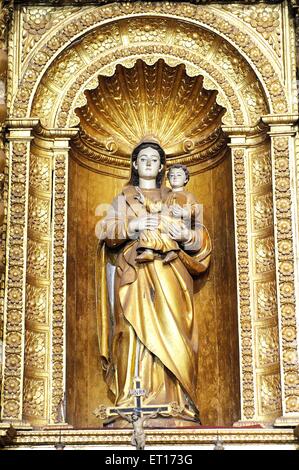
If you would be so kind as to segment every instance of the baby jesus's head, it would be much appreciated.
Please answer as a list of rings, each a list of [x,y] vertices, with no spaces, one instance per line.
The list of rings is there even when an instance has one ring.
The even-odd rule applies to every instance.
[[[190,178],[189,170],[188,169],[185,165],[179,164],[174,164],[169,167],[169,169],[167,175],[170,184],[173,190],[179,190],[184,188],[184,187],[188,182]]]

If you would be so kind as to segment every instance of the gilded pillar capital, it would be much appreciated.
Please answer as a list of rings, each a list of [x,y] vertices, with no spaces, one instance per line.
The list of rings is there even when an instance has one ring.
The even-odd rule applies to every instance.
[[[298,114],[282,114],[280,115],[271,115],[263,116],[262,121],[269,126],[269,130],[268,134],[271,136],[295,136],[298,129],[298,121],[299,117]]]
[[[17,118],[13,118],[15,119],[7,119],[4,126],[8,134],[8,139],[12,134],[12,136],[16,134],[19,138],[27,137],[29,134],[31,137],[31,133],[34,128],[38,125],[40,119],[34,118],[23,119]]]
[[[229,146],[232,148],[238,147],[242,148],[246,148],[257,145],[264,141],[266,137],[266,131],[268,130],[268,126],[261,121],[255,126],[222,126],[223,131],[226,133],[230,140]]]

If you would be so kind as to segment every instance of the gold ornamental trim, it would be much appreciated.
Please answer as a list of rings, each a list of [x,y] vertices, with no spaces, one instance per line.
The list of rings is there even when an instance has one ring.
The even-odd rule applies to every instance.
[[[162,445],[213,445],[219,436],[224,445],[233,444],[288,444],[299,445],[292,430],[241,429],[233,428],[235,429],[213,429],[209,430],[205,429],[201,430],[195,429],[185,430],[145,430],[147,446]],[[14,443],[10,448],[29,446],[55,445],[62,441],[66,446],[82,446],[91,445],[96,446],[115,445],[126,446],[131,444],[131,438],[132,432],[129,430],[90,430],[66,430],[44,431],[18,431]]]
[[[238,82],[239,90],[244,91],[245,101],[239,101],[234,89],[225,96],[224,87],[228,83],[230,92],[236,82],[227,79],[228,71],[217,76],[220,104],[231,112],[223,129],[230,137],[234,164],[234,197],[237,250],[240,357],[241,370],[242,420],[249,424],[258,421],[271,424],[290,425],[299,417],[298,386],[298,326],[296,322],[297,267],[296,254],[296,228],[294,224],[295,179],[294,154],[298,153],[298,106],[296,94],[294,33],[286,2],[278,8],[267,7],[267,25],[261,25],[257,6],[248,6],[239,18],[236,10],[221,6],[205,7],[173,3],[147,4],[136,2],[83,9],[73,7],[63,12],[41,7],[41,18],[30,8],[15,10],[10,34],[8,92],[11,119],[7,122],[9,142],[9,186],[7,209],[7,259],[5,313],[5,341],[2,404],[2,418],[16,422],[26,419],[38,426],[65,421],[62,414],[65,386],[65,263],[67,208],[67,163],[69,155],[68,141],[78,132],[78,128],[70,129],[75,107],[86,106],[81,94],[87,89],[94,90],[98,85],[99,70],[92,70],[93,59],[110,57],[102,65],[106,77],[113,75],[117,64],[134,68],[137,58],[144,58],[149,64],[164,56],[174,68],[182,61],[174,47],[163,51],[155,38],[164,38],[169,24],[208,32],[216,41],[211,50],[223,38],[228,52],[214,65],[218,72],[226,67],[230,70],[231,59],[246,65],[245,71],[251,70],[258,83],[258,90],[251,87],[252,82]],[[151,443],[212,443],[220,432],[229,443],[295,443],[291,430],[234,430],[203,430],[147,431]],[[97,445],[129,443],[130,431],[63,431],[62,437],[75,445]],[[39,445],[58,442],[61,432],[57,431],[18,431],[17,445]],[[192,76],[205,74],[188,60],[198,52],[200,37],[195,37],[187,44],[184,30],[181,36],[186,52],[184,59]],[[108,33],[110,27],[115,33],[126,16],[140,26],[135,31],[125,30],[136,42],[134,47],[109,41],[122,40],[126,36]],[[103,36],[89,45],[103,48],[101,52],[81,48],[84,42],[91,34]],[[56,114],[49,129],[36,122],[48,112]],[[283,36],[290,42],[290,58],[284,61],[284,52],[280,41]],[[208,90],[215,90],[215,81],[206,73],[204,83]],[[91,67],[81,84],[78,80],[84,63],[84,71]],[[115,177],[124,177],[128,170],[125,164]],[[114,52],[119,46],[123,54],[117,58]],[[42,110],[43,98],[51,109]],[[29,186],[22,178],[22,174],[29,175]],[[270,126],[269,140],[264,138]],[[149,37],[154,39],[146,50]]]
[[[10,109],[19,116],[28,114],[30,104],[42,77],[57,54],[73,41],[83,37],[87,32],[99,26],[124,18],[132,18],[154,16],[159,16],[161,21],[163,17],[174,21],[182,20],[207,29],[219,36],[224,38],[235,47],[252,66],[258,76],[267,95],[270,99],[271,111],[280,112],[285,112],[289,109],[282,85],[280,64],[279,60],[275,60],[275,68],[268,59],[270,47],[254,33],[250,27],[223,8],[209,6],[200,8],[194,5],[165,3],[147,4],[138,2],[130,4],[114,4],[102,7],[94,7],[69,13],[64,20],[59,22],[59,27],[55,26],[55,12],[50,14],[54,21],[52,29],[48,29],[44,37],[39,37],[34,47],[28,50],[28,57],[24,58],[22,74],[23,78],[22,83]],[[13,96],[13,90],[9,91],[9,96]],[[25,11],[25,17],[31,13]],[[38,29],[35,34],[41,35]]]

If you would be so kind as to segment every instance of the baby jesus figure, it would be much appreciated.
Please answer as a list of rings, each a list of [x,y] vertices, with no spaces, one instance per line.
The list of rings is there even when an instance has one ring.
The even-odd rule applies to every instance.
[[[144,196],[139,188],[137,188],[138,194],[137,198],[144,206],[149,214],[160,214],[160,222],[157,230],[153,231],[147,229],[141,232],[137,249],[137,254],[136,261],[140,263],[154,260],[154,252],[166,255],[165,256],[162,263],[167,264],[174,260],[178,257],[179,245],[168,233],[166,222],[173,221],[183,230],[188,224],[191,229],[191,224],[194,226],[198,211],[198,205],[193,195],[183,189],[190,178],[189,171],[186,166],[179,164],[170,166],[167,176],[172,189],[167,195],[165,200],[154,202],[149,198]]]

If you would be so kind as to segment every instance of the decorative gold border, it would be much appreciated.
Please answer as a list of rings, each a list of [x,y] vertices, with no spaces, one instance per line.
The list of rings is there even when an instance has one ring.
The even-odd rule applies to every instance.
[[[219,7],[199,7],[184,4],[176,5],[176,16],[171,13],[172,4],[145,5],[136,3],[131,5],[113,5],[69,11],[65,18],[44,35],[42,33],[21,66],[12,54],[13,46],[22,37],[23,17],[18,9],[10,40],[10,60],[9,93],[12,113],[21,116],[31,115],[30,107],[40,80],[61,51],[73,41],[95,28],[124,17],[153,16],[186,21],[204,27],[228,40],[251,65],[260,79],[260,83],[268,98],[271,111],[278,113],[264,118],[264,122],[271,125],[274,211],[275,236],[265,230],[257,240],[258,246],[250,243],[252,216],[254,211],[249,184],[249,149],[260,144],[260,135],[266,130],[247,127],[226,129],[231,138],[234,167],[236,227],[239,293],[242,405],[242,419],[248,423],[278,416],[279,408],[275,407],[274,414],[264,413],[262,398],[262,378],[268,379],[272,373],[277,376],[277,366],[272,365],[259,372],[256,362],[259,353],[257,340],[259,332],[255,324],[255,316],[258,308],[255,296],[259,282],[271,282],[270,297],[275,289],[275,281],[271,272],[276,268],[281,371],[283,417],[276,422],[282,425],[298,418],[299,406],[297,379],[298,369],[298,353],[295,296],[295,290],[294,191],[294,170],[292,163],[297,115],[286,114],[298,110],[288,99],[294,86],[289,79],[293,75],[294,61],[287,62],[284,72],[288,78],[285,87],[280,79],[282,71],[278,69],[276,58],[271,65],[270,46],[255,32],[232,14]],[[53,301],[50,305],[51,325],[50,341],[53,366],[50,370],[50,412],[49,423],[63,422],[63,416],[59,416],[59,407],[64,398],[65,348],[65,254],[61,250],[66,248],[67,159],[68,151],[67,141],[77,130],[37,128],[37,120],[19,119],[10,124],[10,171],[8,209],[8,233],[5,318],[5,351],[2,417],[7,420],[20,421],[22,416],[24,350],[23,345],[25,322],[25,302],[28,184],[28,177],[21,189],[15,170],[17,164],[23,164],[27,177],[29,169],[29,150],[31,138],[41,136],[54,161],[53,220],[52,244],[54,249],[51,264]],[[254,247],[259,248],[261,243],[268,256],[271,269],[253,280],[252,275],[258,254]],[[12,74],[12,63],[17,64],[17,76],[23,76],[20,88]],[[22,245],[21,264],[17,264],[12,250]],[[266,395],[276,389],[277,379],[271,379],[266,385]],[[281,14],[290,21],[287,8],[282,6]],[[276,318],[276,305],[271,312],[271,321]],[[181,433],[175,429],[175,436]],[[181,437],[174,437],[177,443]],[[83,31],[78,30],[79,22]],[[21,154],[19,145],[23,146]],[[35,130],[31,136],[33,126]]]
[[[296,315],[296,281],[298,282],[295,270],[295,259],[296,241],[294,227],[295,206],[291,179],[294,174],[294,167],[292,160],[295,144],[294,140],[295,134],[293,123],[289,124],[289,129],[282,129],[272,122],[270,133],[272,144],[273,174],[274,194],[275,226],[278,290],[278,299],[280,323],[280,337],[282,384],[282,395],[283,415],[291,414],[299,411],[299,385],[298,362],[298,325]]]
[[[294,445],[294,449],[298,446],[298,442],[295,437],[293,430],[247,429],[223,429],[179,430],[181,429],[165,430],[161,429],[157,430],[146,429],[146,448],[157,445],[178,445],[182,446],[193,445],[214,445],[218,437],[225,446],[234,445],[239,445],[262,444],[269,445],[273,444],[282,445]],[[129,430],[109,430],[77,430],[71,431],[67,430],[45,431],[18,431],[12,447],[33,446],[37,447],[45,445],[49,446],[53,446],[61,442],[67,446],[105,446],[109,445],[124,446],[130,446],[132,432]]]
[[[31,135],[31,128],[38,122],[33,120],[25,122],[13,122],[7,123],[10,127],[8,136],[10,157],[9,164],[9,184],[7,225],[6,282],[5,299],[4,348],[4,356],[2,400],[2,419],[12,419],[22,422],[23,383],[24,353],[25,317],[26,266],[27,262],[27,224],[28,202],[29,172],[29,160]]]
[[[19,117],[30,115],[30,107],[38,85],[43,75],[57,55],[62,50],[73,41],[78,39],[91,30],[115,20],[152,15],[186,21],[207,28],[232,44],[253,67],[261,82],[262,87],[269,98],[271,111],[278,113],[292,112],[294,110],[289,108],[284,90],[279,61],[275,60],[275,70],[272,64],[273,50],[271,55],[268,47],[257,35],[252,33],[252,29],[237,17],[226,12],[225,8],[210,6],[205,7],[167,2],[152,4],[143,4],[143,2],[138,2],[131,4],[113,4],[108,6],[80,9],[72,13],[60,22],[60,28],[54,28],[46,34],[42,40],[37,40],[37,46],[33,47],[24,61],[21,86],[17,90],[16,99],[13,98],[10,108],[12,113]],[[16,28],[14,38],[20,40],[16,37],[22,33]],[[12,84],[12,77],[8,78]],[[30,71],[27,67],[30,62]]]

